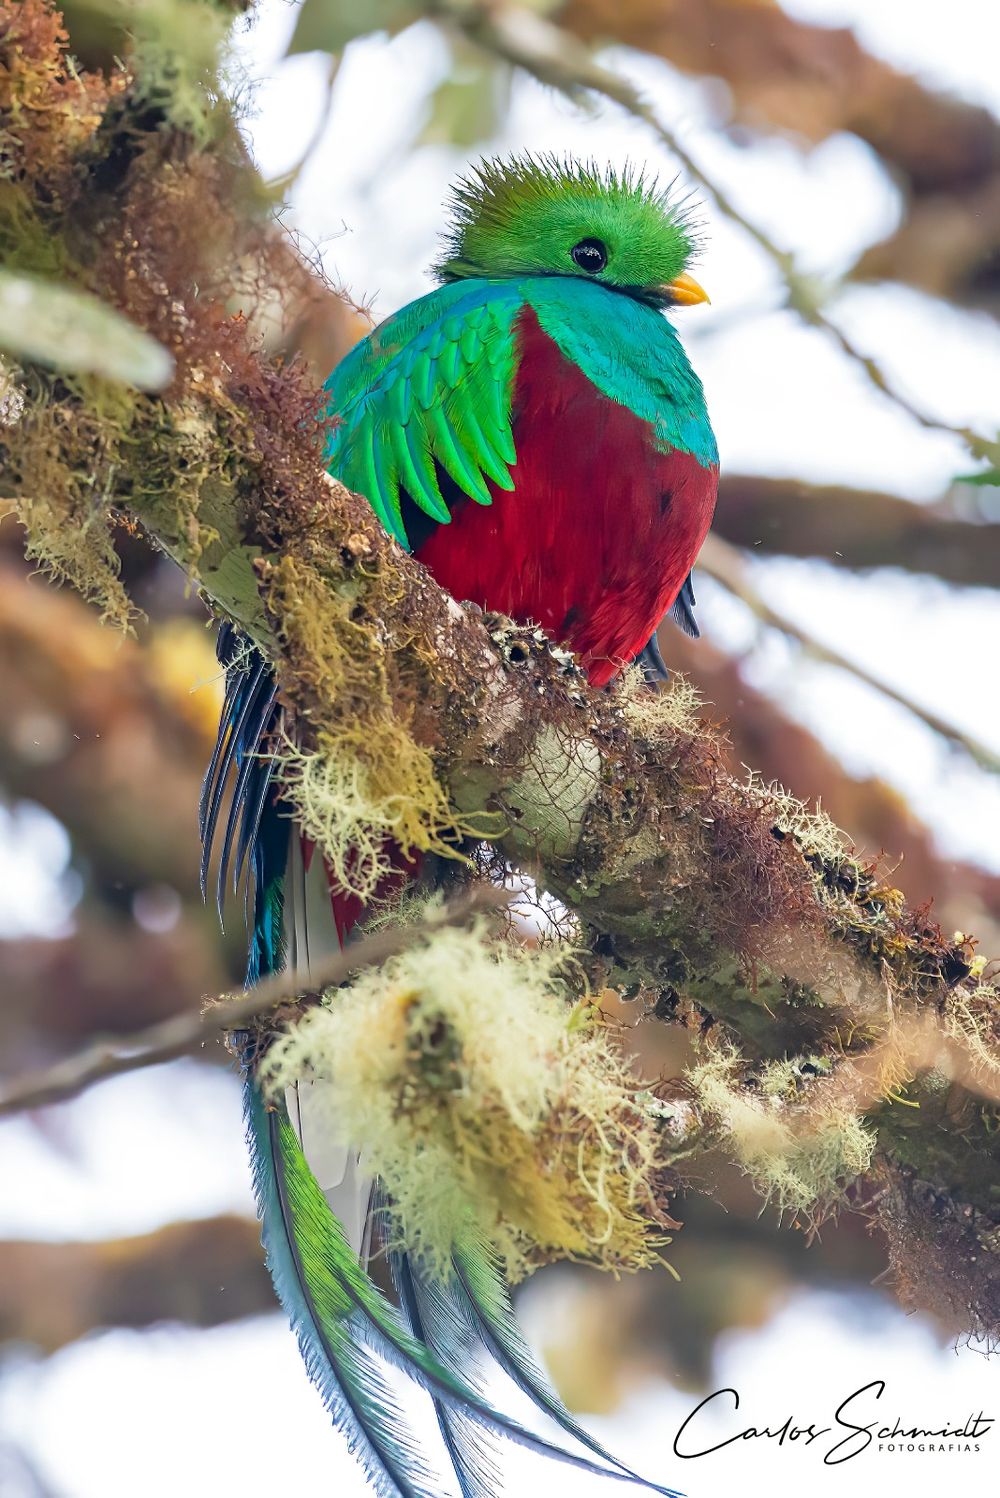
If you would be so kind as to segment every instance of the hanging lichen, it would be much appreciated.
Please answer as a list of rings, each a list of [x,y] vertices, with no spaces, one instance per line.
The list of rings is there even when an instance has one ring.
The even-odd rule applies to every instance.
[[[655,1102],[632,1075],[610,1028],[585,1000],[574,1005],[567,997],[565,952],[534,952],[490,939],[481,929],[444,931],[326,997],[269,1047],[261,1071],[272,1097],[300,1078],[327,1081],[325,1126],[337,1140],[361,1148],[366,1165],[386,1182],[402,1241],[440,1267],[446,1263],[453,1244],[470,1230],[495,1245],[515,1279],[540,1260],[570,1257],[618,1270],[639,1268],[657,1259],[669,1221],[662,1210],[665,1154]]]

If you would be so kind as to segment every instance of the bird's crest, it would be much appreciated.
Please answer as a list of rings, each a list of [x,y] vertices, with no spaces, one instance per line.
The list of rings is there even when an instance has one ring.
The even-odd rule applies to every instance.
[[[682,273],[698,246],[697,228],[690,199],[676,196],[674,182],[664,186],[644,169],[627,164],[621,169],[549,154],[486,158],[453,186],[450,204],[451,220],[445,235],[444,253],[433,269],[443,282],[473,276],[496,278],[525,275],[562,275],[584,277],[655,302],[671,300],[661,290]]]

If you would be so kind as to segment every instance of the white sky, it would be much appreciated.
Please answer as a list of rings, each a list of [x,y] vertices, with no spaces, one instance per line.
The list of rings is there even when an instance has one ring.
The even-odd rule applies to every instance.
[[[22,1437],[59,1498],[172,1498],[176,1494],[264,1498],[308,1487],[359,1498],[366,1491],[338,1444],[277,1317],[203,1334],[176,1331],[96,1336],[40,1364],[25,1359],[0,1384],[0,1432]],[[823,340],[780,311],[772,271],[738,231],[706,212],[709,242],[699,272],[714,301],[678,319],[708,392],[726,466],[882,487],[915,499],[933,499],[968,460],[952,440],[922,432],[877,396]],[[250,1206],[235,1085],[182,1064],[116,1082],[47,1116],[44,1135],[17,1121],[0,1124],[0,1233],[84,1238],[146,1230],[170,1219]],[[383,315],[424,289],[447,184],[462,164],[461,153],[437,146],[402,152],[421,126],[425,90],[448,64],[437,35],[421,27],[395,40],[356,45],[343,65],[332,121],[297,193],[292,219],[322,247],[328,269]],[[886,1377],[893,1409],[915,1420],[964,1419],[973,1406],[1000,1415],[998,1368],[971,1351],[941,1352],[923,1323],[868,1301],[816,1296],[785,1310],[765,1329],[724,1339],[716,1381],[742,1389],[748,1421],[828,1417],[838,1399],[872,1378]],[[996,659],[1000,593],[958,592],[934,581],[891,573],[858,579],[812,563],[758,561],[759,581],[780,608],[1000,749]],[[703,581],[699,612],[708,632],[734,648],[753,649],[747,669],[861,773],[876,770],[898,783],[935,828],[943,847],[1000,868],[1000,789],[898,709],[841,673],[808,665],[773,635],[762,642],[743,608]],[[835,279],[865,245],[889,231],[899,210],[896,190],[867,149],[852,138],[833,139],[805,156],[782,139],[746,148],[716,135],[700,92],[661,64],[620,56],[705,167],[814,274]],[[620,1452],[700,1498],[759,1492],[789,1498],[804,1487],[871,1498],[896,1484],[917,1498],[996,1477],[989,1437],[980,1455],[865,1454],[844,1468],[824,1468],[810,1450],[771,1451],[767,1442],[688,1464],[665,1455],[691,1398],[655,1385],[596,1431]],[[1000,408],[1000,329],[899,288],[846,292],[832,310],[918,400],[946,418],[996,427]],[[935,83],[1000,110],[1000,4],[983,0],[796,0],[787,7],[811,20],[858,25],[867,46]],[[284,0],[269,0],[239,50],[243,68],[260,83],[249,133],[264,171],[276,175],[294,163],[315,124],[323,71],[316,57],[277,62],[294,15]],[[58,932],[69,918],[64,839],[43,816],[0,825],[0,932]],[[607,109],[588,119],[531,82],[519,85],[500,147],[560,148],[617,160],[629,155],[674,168],[643,131]],[[515,1467],[511,1493],[623,1491],[546,1466]],[[531,1323],[551,1335],[552,1319],[573,1314],[556,1289]],[[11,1474],[3,1498],[22,1498]]]

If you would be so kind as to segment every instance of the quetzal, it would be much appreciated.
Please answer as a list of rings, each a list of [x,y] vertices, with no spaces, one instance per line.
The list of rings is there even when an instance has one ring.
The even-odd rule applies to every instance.
[[[367,499],[381,521],[455,597],[539,626],[574,651],[597,688],[643,652],[667,611],[694,633],[690,571],[714,513],[718,457],[702,390],[663,310],[707,299],[686,269],[695,245],[689,222],[668,196],[643,178],[544,157],[486,161],[456,187],[437,287],[376,327],[336,368],[326,383],[335,424],[327,453],[331,473]],[[398,1308],[378,1291],[366,1272],[375,1184],[366,1178],[362,1153],[334,1149],[323,1139],[309,1084],[300,1084],[281,1106],[266,1106],[257,1085],[252,1041],[243,1046],[248,1125],[263,1238],[279,1297],[292,1320],[310,1373],[378,1493],[429,1496],[442,1490],[384,1379],[377,1353],[402,1367],[432,1395],[455,1486],[465,1498],[485,1498],[498,1490],[488,1437],[500,1433],[609,1476],[639,1481],[578,1426],[543,1379],[516,1327],[503,1277],[486,1244],[457,1244],[446,1278],[404,1253],[392,1254]],[[246,873],[251,923],[247,982],[284,967],[307,972],[316,955],[348,940],[364,911],[351,891],[334,887],[284,812],[273,758],[278,689],[267,663],[224,622],[217,646],[228,680],[219,734],[201,802],[205,873],[230,778],[234,783],[222,837],[219,886]],[[476,1369],[478,1356],[492,1360],[591,1455],[575,1455],[530,1433],[485,1403]],[[413,870],[401,860],[399,883]]]

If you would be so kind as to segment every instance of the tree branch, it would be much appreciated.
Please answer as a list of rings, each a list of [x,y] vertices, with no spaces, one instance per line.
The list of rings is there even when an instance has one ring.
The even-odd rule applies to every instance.
[[[471,916],[508,903],[509,893],[479,886],[421,922],[378,932],[318,965],[307,986],[294,981],[294,975],[280,973],[264,981],[240,998],[224,996],[199,1009],[193,1008],[130,1035],[99,1041],[49,1068],[0,1085],[0,1117],[69,1100],[83,1090],[112,1077],[158,1065],[187,1055],[277,1009],[309,1001],[370,966],[377,966],[435,930],[467,921]]]
[[[916,503],[885,493],[755,475],[723,474],[720,484],[719,500],[713,530],[738,547],[794,557],[820,557],[843,569],[890,567],[936,576],[955,584],[993,588],[1000,586],[1000,525],[953,518],[935,506]]]
[[[1000,757],[990,747],[873,674],[864,666],[819,640],[814,634],[773,607],[753,585],[740,553],[720,537],[709,535],[699,558],[699,569],[720,582],[746,605],[761,623],[777,629],[800,643],[808,655],[821,662],[832,665],[851,674],[901,706],[947,741],[961,748],[983,768],[994,774],[1000,772]]]
[[[141,650],[134,641],[117,640],[73,594],[54,595],[12,562],[0,560],[0,698],[5,706],[0,726],[0,781],[10,793],[44,804],[70,831],[76,848],[89,862],[98,877],[138,885],[163,882],[185,897],[197,895],[197,834],[190,808],[196,802],[202,773],[213,743],[219,688],[192,695],[186,683],[181,687],[163,650]],[[185,650],[208,682],[219,674],[203,630],[192,622],[189,636],[178,630],[171,640],[175,659]]]
[[[0,1013],[0,1051],[8,1074],[75,1050],[93,1036],[131,1032],[200,1004],[203,993],[222,991],[231,977],[220,962],[219,944],[206,911],[184,912],[169,931],[148,931],[130,919],[88,905],[75,913],[75,932],[59,939],[30,938],[0,941],[0,987],[5,997]]]
[[[672,670],[684,673],[705,700],[703,711],[725,722],[732,742],[726,748],[726,762],[735,774],[741,766],[753,765],[765,781],[780,783],[795,795],[809,800],[821,786],[823,808],[844,829],[863,856],[891,850],[894,880],[904,890],[909,903],[918,906],[934,899],[938,918],[945,928],[954,930],[964,923],[977,930],[989,951],[1000,949],[1000,876],[972,863],[958,863],[939,852],[931,830],[897,789],[878,777],[855,778],[812,731],[786,713],[779,698],[754,687],[747,679],[739,661],[704,637],[694,642],[669,625],[661,631],[660,646]]]
[[[260,1245],[260,1226],[252,1219],[227,1215],[200,1220],[176,1223],[147,1234],[104,1242],[0,1241],[0,1342],[29,1344],[49,1354],[95,1329],[110,1326],[141,1328],[169,1320],[199,1327],[210,1327],[274,1309],[274,1294]]]

